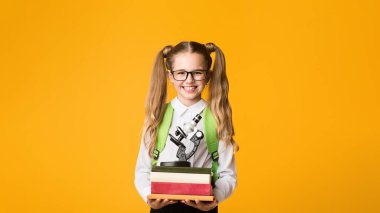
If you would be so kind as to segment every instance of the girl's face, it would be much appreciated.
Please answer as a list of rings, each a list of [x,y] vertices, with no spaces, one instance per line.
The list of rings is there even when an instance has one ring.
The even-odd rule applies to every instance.
[[[173,75],[169,72],[169,79],[175,88],[177,93],[178,98],[184,105],[189,106],[198,102],[201,98],[201,94],[205,86],[209,79],[209,72],[204,80],[195,80],[191,74],[187,74],[187,79],[184,81],[179,81],[174,79]],[[187,52],[185,53],[179,53],[174,56],[174,61],[172,66],[173,70],[171,71],[176,71],[180,70],[185,71],[206,70],[205,62],[203,56],[197,53],[191,53]]]

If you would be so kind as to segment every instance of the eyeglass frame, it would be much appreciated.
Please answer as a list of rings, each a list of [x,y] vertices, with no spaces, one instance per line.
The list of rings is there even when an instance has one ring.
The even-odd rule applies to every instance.
[[[207,79],[207,74],[212,70],[204,70],[200,69],[189,71],[184,70],[180,69],[181,70],[168,70],[172,75],[174,80],[179,81],[186,81],[189,75],[190,74],[193,80],[196,81],[201,81]],[[186,72],[186,78],[183,80],[179,80],[175,79],[174,74],[172,73],[177,72],[179,71]],[[206,75],[204,79],[198,80],[195,79],[193,75],[194,71],[195,72],[197,71],[201,71],[205,72],[205,76]]]

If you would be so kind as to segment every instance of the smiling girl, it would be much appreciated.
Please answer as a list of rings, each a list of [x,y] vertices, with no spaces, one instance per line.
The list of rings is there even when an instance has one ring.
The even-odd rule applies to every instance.
[[[140,195],[149,206],[151,212],[218,212],[217,206],[232,194],[237,184],[234,152],[238,151],[238,144],[233,140],[234,131],[232,120],[232,113],[228,98],[228,83],[226,72],[224,53],[214,43],[201,44],[194,41],[185,41],[173,46],[169,45],[164,47],[157,55],[151,78],[149,91],[146,102],[146,112],[142,138],[135,170],[135,186]],[[146,197],[151,193],[150,176],[152,157],[157,141],[157,130],[163,118],[166,106],[167,86],[167,79],[174,86],[177,96],[168,103],[172,106],[174,110],[169,132],[174,132],[177,126],[182,126],[208,107],[215,119],[217,126],[217,134],[219,142],[217,164],[218,162],[217,174],[218,178],[215,183],[213,189],[214,200],[209,202],[194,200],[183,200],[179,201],[164,199],[150,199]],[[202,139],[193,156],[188,159],[192,167],[202,167],[211,168],[213,161],[212,155],[208,154],[206,140]],[[171,142],[168,137],[166,145],[158,157],[158,163],[168,161],[178,161],[176,154],[178,146]],[[202,92],[209,82],[209,96],[206,102],[202,97]],[[212,63],[211,53],[215,52],[215,62],[212,70],[210,70]],[[205,128],[201,122],[196,126],[202,132]]]

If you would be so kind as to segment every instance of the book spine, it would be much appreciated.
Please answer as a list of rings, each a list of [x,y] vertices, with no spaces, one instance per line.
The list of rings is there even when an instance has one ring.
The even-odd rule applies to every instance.
[[[200,174],[180,173],[175,173],[155,172],[151,172],[150,175],[150,181],[153,182],[170,182],[187,183],[206,184],[212,183],[211,182],[211,175],[209,174]]]
[[[163,194],[150,194],[149,196],[148,194],[148,199],[165,199],[182,200],[186,200],[184,199],[193,200],[208,201],[212,201],[214,200],[214,196],[209,196],[191,195],[181,195]]]
[[[189,173],[206,174],[211,174],[211,168],[205,168],[187,167],[175,167],[157,166],[153,166],[151,171],[154,172],[166,172],[171,173],[169,172],[176,173]]]
[[[158,182],[152,182],[151,185],[151,193],[154,194],[166,194],[187,195],[200,195],[207,196],[211,195],[211,191],[212,187],[211,184],[202,184],[182,183],[178,183]]]

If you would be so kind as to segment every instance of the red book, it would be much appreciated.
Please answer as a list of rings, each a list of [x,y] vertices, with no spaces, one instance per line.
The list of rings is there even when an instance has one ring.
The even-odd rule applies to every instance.
[[[211,184],[203,184],[183,183],[163,182],[151,182],[151,193],[154,194],[167,194],[188,195],[202,195],[207,196],[211,195],[211,192],[212,188]]]

